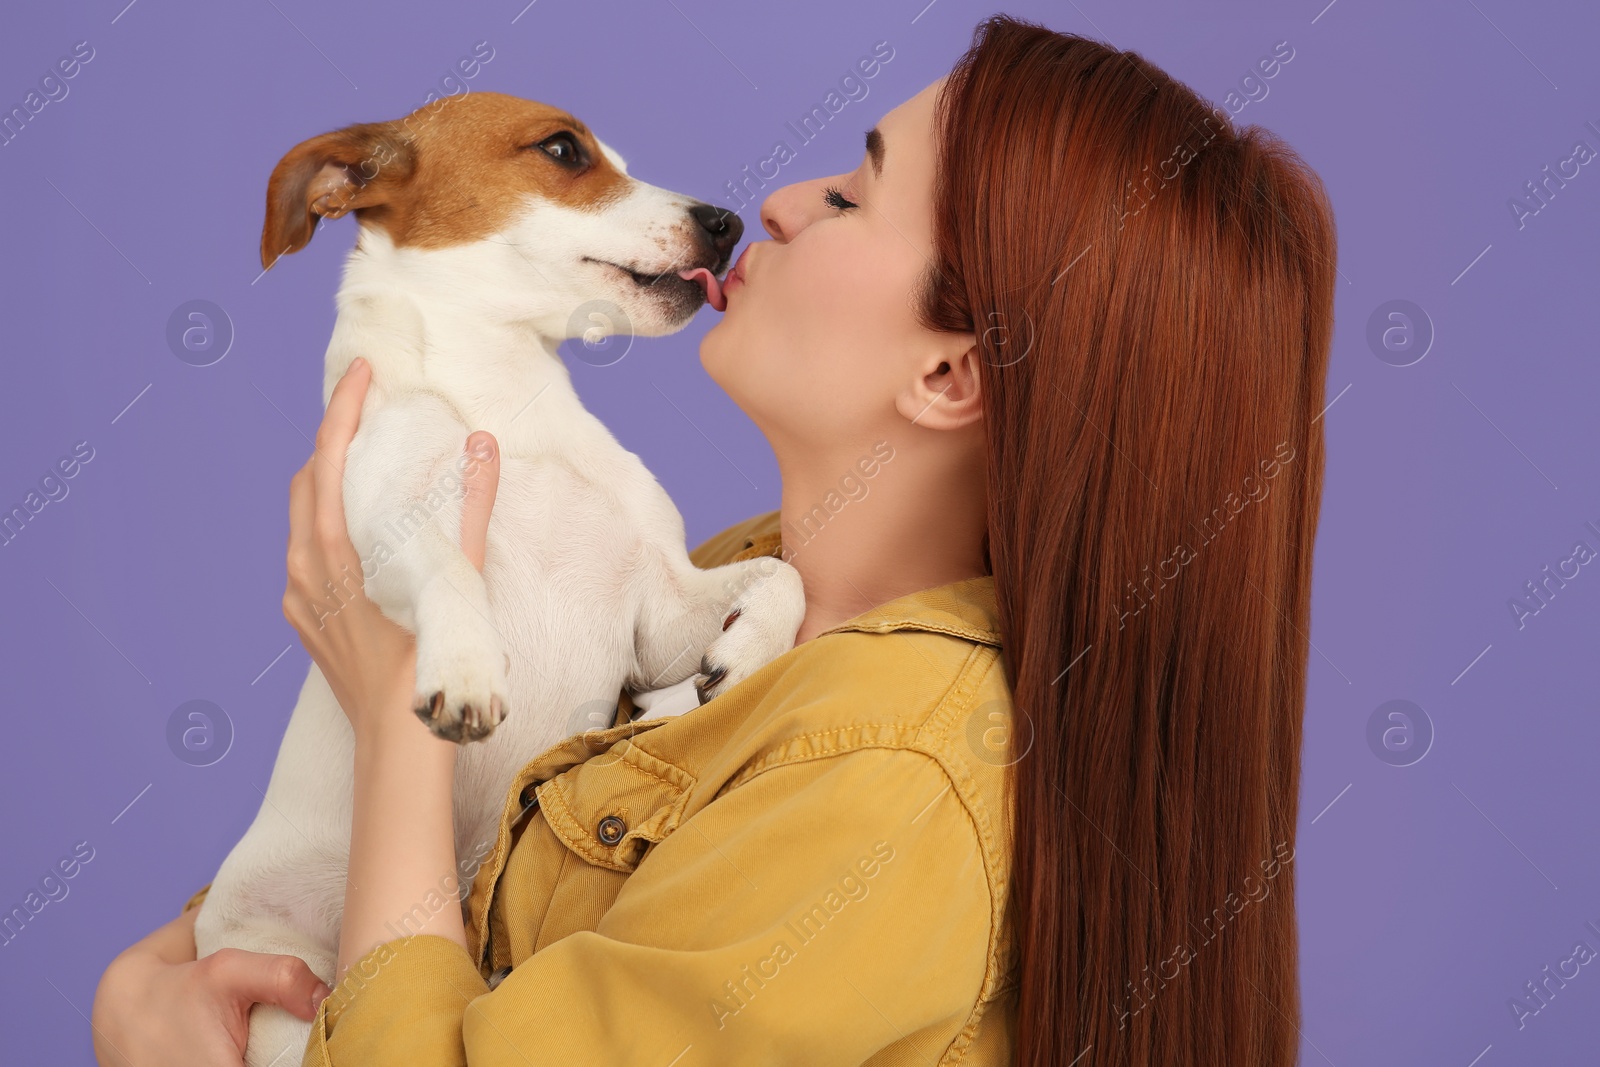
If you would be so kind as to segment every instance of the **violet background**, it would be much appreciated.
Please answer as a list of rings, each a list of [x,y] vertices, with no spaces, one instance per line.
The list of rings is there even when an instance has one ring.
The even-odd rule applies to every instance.
[[[320,411],[320,365],[352,222],[327,225],[309,249],[257,279],[264,179],[284,150],[318,131],[407,114],[478,40],[496,53],[471,84],[568,106],[622,151],[643,179],[723,203],[723,185],[757,160],[879,40],[894,47],[894,59],[780,175],[779,182],[853,169],[868,125],[950,67],[991,5],[973,0],[752,4],[723,0],[527,0],[333,5],[296,0],[98,0],[9,6],[0,16],[0,105],[9,110],[76,41],[89,40],[97,55],[0,155],[5,257],[0,296],[0,510],[9,510],[80,439],[96,456],[0,555],[0,668],[9,707],[0,761],[0,912],[10,911],[79,840],[96,855],[0,954],[0,1059],[16,1063],[91,1063],[87,1014],[101,969],[117,951],[168,918],[207,880],[253,816],[308,660],[280,614],[288,477],[305,460]],[[1139,51],[1217,103],[1281,40],[1296,54],[1238,118],[1278,131],[1323,175],[1341,224],[1337,325],[1329,382],[1327,483],[1318,543],[1298,865],[1306,1065],[1593,1064],[1600,1030],[1600,964],[1589,965],[1519,1030],[1507,1002],[1581,940],[1600,950],[1600,816],[1596,709],[1600,568],[1586,567],[1520,630],[1507,602],[1580,539],[1600,548],[1600,473],[1594,459],[1600,165],[1587,165],[1521,230],[1506,203],[1582,139],[1600,149],[1600,10],[1578,0],[1400,2],[1018,0],[1003,9]],[[777,502],[777,473],[764,439],[698,366],[708,309],[677,337],[640,341],[610,368],[569,360],[581,396],[654,471],[685,512],[691,543]],[[237,332],[228,356],[206,368],[180,363],[165,340],[168,315],[197,297],[223,306]],[[1369,316],[1392,298],[1419,303],[1437,330],[1427,357],[1403,368],[1379,360],[1366,340]],[[176,759],[165,734],[172,710],[193,698],[220,704],[235,730],[227,756],[203,768]],[[1377,759],[1365,732],[1374,709],[1394,698],[1419,703],[1436,733],[1425,759],[1401,768]]]

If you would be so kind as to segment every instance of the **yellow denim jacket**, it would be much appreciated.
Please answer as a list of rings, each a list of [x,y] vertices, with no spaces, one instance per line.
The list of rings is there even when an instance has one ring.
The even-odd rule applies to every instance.
[[[520,1067],[766,1065],[1010,1064],[1016,1015],[1012,942],[1003,907],[1010,859],[1005,780],[1012,705],[1002,666],[991,576],[922,590],[873,608],[792,649],[708,703],[683,714],[635,722],[625,693],[614,726],[567,738],[528,763],[508,789],[497,841],[482,859],[464,906],[469,951],[438,935],[398,936],[358,961],[319,1011],[303,1060],[305,1067]],[[782,552],[777,511],[732,526],[691,553],[701,567]]]

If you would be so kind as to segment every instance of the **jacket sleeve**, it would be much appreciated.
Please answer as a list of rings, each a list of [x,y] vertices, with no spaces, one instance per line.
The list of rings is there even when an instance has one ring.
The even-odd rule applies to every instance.
[[[987,972],[994,912],[975,828],[943,768],[925,754],[900,748],[867,748],[786,761],[762,771],[708,804],[647,852],[596,929],[572,934],[531,955],[491,993],[465,950],[445,938],[426,936],[388,942],[360,961],[318,1014],[303,1062],[320,1067],[367,1064],[492,1067],[748,1063],[804,1065],[858,1063],[896,1044],[908,1062],[937,1062],[945,1050],[930,1043],[926,1031],[949,1033],[970,1018]]]

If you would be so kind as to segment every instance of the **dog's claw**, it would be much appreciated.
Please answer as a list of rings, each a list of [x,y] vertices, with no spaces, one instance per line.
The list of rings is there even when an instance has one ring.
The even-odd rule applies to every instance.
[[[442,715],[448,699],[442,691],[434,693],[427,701],[418,701],[414,707],[414,712],[436,736],[459,744],[484,739],[506,718],[507,705],[505,699],[493,694],[485,705],[477,701],[467,701],[459,705],[455,716],[449,717]]]
[[[721,630],[704,651],[695,687],[701,705],[730,690],[781,654],[791,649],[805,613],[804,589],[798,574],[788,565],[769,559],[752,563],[744,590],[728,608],[721,622]]]
[[[695,688],[700,705],[705,704],[716,695],[715,691],[720,683],[726,676],[728,669],[724,666],[713,666],[707,658],[703,657],[700,667],[700,677],[695,684]]]
[[[425,701],[415,703],[413,709],[415,715],[433,730],[444,704],[444,692],[436,692]]]

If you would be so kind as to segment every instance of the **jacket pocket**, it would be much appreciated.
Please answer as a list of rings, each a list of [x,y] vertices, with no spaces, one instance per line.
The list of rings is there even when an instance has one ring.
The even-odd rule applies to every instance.
[[[538,787],[539,803],[547,825],[570,850],[592,865],[631,874],[650,845],[662,840],[677,828],[695,779],[681,768],[661,760],[625,741],[581,764],[569,768]]]

